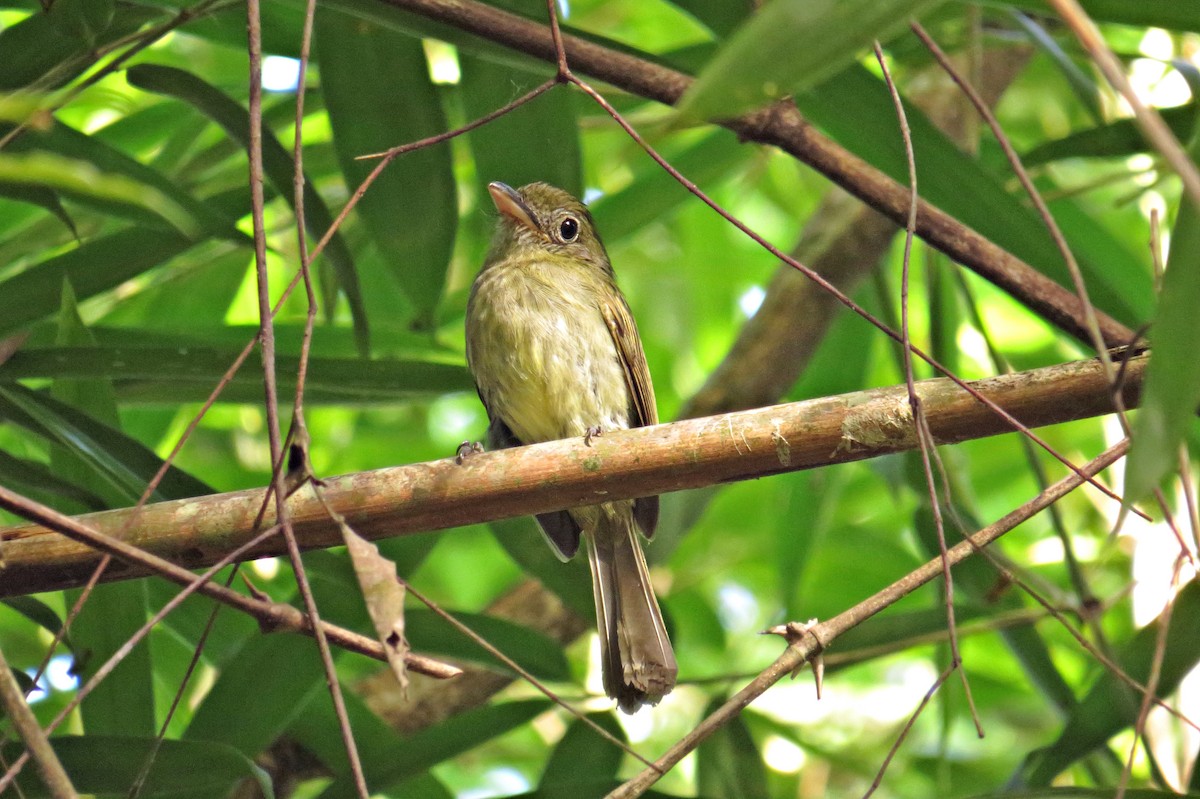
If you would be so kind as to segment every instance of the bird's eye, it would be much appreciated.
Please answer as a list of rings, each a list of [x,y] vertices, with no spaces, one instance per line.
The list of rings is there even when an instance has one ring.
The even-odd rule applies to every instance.
[[[561,221],[559,231],[562,241],[566,242],[570,242],[576,239],[579,233],[579,223],[574,217],[566,217]]]

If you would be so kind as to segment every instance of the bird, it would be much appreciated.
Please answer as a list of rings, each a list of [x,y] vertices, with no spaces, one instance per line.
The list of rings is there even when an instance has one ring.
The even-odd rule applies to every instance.
[[[465,319],[467,363],[488,418],[487,448],[496,449],[575,437],[589,442],[606,431],[658,424],[658,419],[650,373],[632,313],[619,288],[606,251],[588,208],[569,193],[541,181],[515,188],[493,181],[487,189],[499,214],[491,247],[470,292]],[[676,686],[677,663],[649,575],[639,536],[652,537],[659,517],[657,495],[539,514],[534,517],[558,558],[569,561],[584,541],[591,570],[604,689],[626,714],[657,703]]]

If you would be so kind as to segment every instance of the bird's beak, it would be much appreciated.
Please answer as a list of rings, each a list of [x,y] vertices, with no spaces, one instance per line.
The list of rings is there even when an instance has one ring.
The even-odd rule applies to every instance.
[[[538,227],[534,216],[519,193],[505,183],[496,181],[489,183],[488,190],[498,211],[502,214],[536,232]]]

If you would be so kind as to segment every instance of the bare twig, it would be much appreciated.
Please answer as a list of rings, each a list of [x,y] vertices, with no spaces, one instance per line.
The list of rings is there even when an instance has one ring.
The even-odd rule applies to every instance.
[[[1099,323],[1096,310],[1090,300],[1083,275],[1074,254],[1049,209],[992,111],[967,80],[958,72],[945,53],[919,23],[914,21],[909,25],[912,31],[930,51],[947,74],[959,87],[991,130],[1004,153],[1010,167],[1030,199],[1048,231],[1066,266],[1080,300],[1090,342],[1105,366],[1111,380],[1115,381],[1115,373]]]
[[[956,661],[946,667],[926,692],[903,726],[883,760],[871,784],[863,795],[863,799],[869,799],[881,785],[887,770],[903,742],[911,731],[916,721],[940,688],[959,665]]]
[[[310,257],[315,258],[325,247],[353,208],[361,199],[369,187],[384,169],[397,157],[403,154],[449,140],[490,122],[529,102],[555,86],[556,80],[550,80],[503,106],[467,124],[453,130],[394,147],[384,152],[359,156],[360,159],[377,158],[382,159],[360,184],[322,237],[314,247]]]
[[[181,591],[173,597],[123,643],[92,675],[74,694],[59,711],[46,729],[47,734],[54,732],[98,685],[116,668],[150,632],[160,622],[186,599],[210,581],[216,574],[257,543],[277,533],[277,528],[271,528],[227,555],[201,575],[195,578]],[[0,779],[0,795],[19,772],[26,761],[27,755],[21,755]],[[130,795],[135,795],[150,766],[162,736],[161,732],[144,764],[142,773],[135,779],[130,791]],[[182,685],[177,694],[177,698],[182,693]]]
[[[273,464],[272,483],[277,518],[282,529],[294,575],[317,644],[354,783],[361,799],[368,799],[369,793],[341,690],[340,682],[287,510],[285,481],[275,368],[275,340],[266,259],[266,235],[263,219],[264,200],[262,150],[262,56],[260,0],[247,0],[249,60],[249,167],[259,306],[268,437]],[[305,265],[302,272],[310,289]]]
[[[872,314],[819,274],[780,250],[743,222],[725,209],[662,157],[599,92],[573,74],[568,74],[568,80],[586,93],[609,114],[640,147],[681,185],[738,229],[773,255],[799,271],[837,299],[842,304],[898,343],[903,343],[900,333]],[[1074,464],[1000,407],[980,395],[973,395],[995,414],[1069,468],[1079,473]],[[971,391],[967,383],[938,361],[921,349],[908,344],[910,351],[965,390]],[[1095,482],[1094,487],[1115,499],[1119,499],[1109,488]]]
[[[29,706],[8,662],[0,649],[0,702],[3,706],[7,716],[21,736],[26,746],[26,754],[33,757],[53,799],[75,799],[78,795],[72,783]]]
[[[595,732],[602,738],[641,762],[648,767],[653,767],[653,763],[641,755],[628,744],[601,727],[581,711],[564,701],[531,673],[489,641],[417,590],[408,582],[401,578],[401,582],[416,599],[470,640],[474,642],[506,666],[511,669],[529,684],[568,712]]]
[[[947,549],[944,522],[934,477],[931,456],[934,444],[922,403],[916,392],[909,321],[909,284],[912,246],[918,211],[919,196],[916,165],[910,130],[904,106],[893,80],[880,44],[875,41],[874,51],[893,101],[904,144],[912,198],[906,223],[902,267],[901,298],[901,328],[903,360],[906,390],[914,424],[925,482],[943,564],[944,600],[951,660],[947,673],[958,669],[978,735],[983,738],[983,732],[965,670],[960,669],[961,662],[955,617],[953,576],[946,558]],[[880,771],[880,780],[891,757],[890,753]],[[930,691],[930,695],[943,683],[940,679]],[[900,745],[903,733],[896,742],[896,748]],[[914,714],[913,719],[921,712],[920,707]]]
[[[1159,627],[1149,671],[1146,689],[1141,700],[1134,728],[1134,739],[1130,745],[1129,755],[1121,773],[1114,799],[1124,799],[1132,769],[1134,757],[1140,741],[1145,735],[1145,725],[1152,704],[1156,697],[1167,645],[1168,634],[1173,613],[1182,569],[1187,560],[1182,555],[1175,560],[1167,602],[1159,620]]]

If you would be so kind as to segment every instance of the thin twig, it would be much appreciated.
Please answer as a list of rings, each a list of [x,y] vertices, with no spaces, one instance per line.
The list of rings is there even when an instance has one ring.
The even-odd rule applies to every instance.
[[[408,592],[446,622],[513,671],[533,687],[594,731],[602,738],[638,760],[648,767],[654,768],[654,764],[635,750],[631,746],[603,728],[581,711],[562,699],[531,673],[489,641],[413,587],[408,581],[398,578]]]
[[[33,756],[51,796],[55,799],[76,799],[78,794],[31,709],[1,649],[0,651],[0,702],[13,726],[20,733],[26,748],[22,756]]]
[[[287,508],[287,493],[282,465],[283,455],[277,395],[274,329],[266,257],[266,234],[263,219],[264,200],[262,150],[262,56],[260,0],[247,0],[249,67],[249,169],[259,306],[268,437],[273,464],[272,484],[278,522],[282,529],[294,575],[319,651],[352,776],[360,799],[368,799],[369,793],[341,690],[340,682],[305,569]]]
[[[882,762],[869,788],[863,795],[863,799],[869,799],[881,785],[887,770],[903,742],[912,730],[917,719],[928,705],[933,697],[958,666],[957,662],[951,662],[936,679],[926,692],[903,726]]]
[[[570,35],[561,35],[561,47],[556,49],[551,30],[545,25],[474,0],[377,0],[382,3],[431,18],[550,63],[561,63],[560,52],[570,57],[571,68],[636,95],[669,105],[676,104],[693,82],[690,76],[659,64]],[[744,139],[777,146],[810,166],[901,225],[911,201],[906,190],[891,178],[825,137],[803,118],[793,105],[781,103],[737,118],[718,121]],[[1078,297],[938,208],[922,200],[918,222],[918,236],[995,283],[1059,327],[1086,340]],[[1129,342],[1133,331],[1102,314],[1100,321],[1109,345],[1117,346]]]
[[[943,516],[936,488],[930,454],[935,445],[921,401],[916,391],[909,320],[909,293],[911,254],[919,204],[919,196],[915,155],[906,113],[880,44],[875,41],[874,51],[893,101],[905,149],[911,200],[906,224],[902,264],[901,297],[901,336],[905,382],[932,515],[943,565],[944,601],[947,619],[948,641],[951,654],[950,671],[958,669],[978,735],[983,738],[983,730],[973,699],[965,669],[960,669],[962,662],[958,642],[954,605],[954,586],[952,573],[945,558],[947,549]]]
[[[364,179],[333,221],[329,228],[313,248],[310,257],[314,260],[324,249],[350,212],[358,203],[369,187],[384,169],[397,157],[409,152],[449,140],[490,122],[529,102],[555,86],[557,81],[552,79],[505,105],[458,128],[395,147],[383,152],[359,156],[360,159],[382,159]]]
[[[655,494],[869,458],[914,448],[904,385],[900,385],[612,433],[594,441],[583,459],[583,442],[572,439],[486,453],[458,465],[450,458],[330,478],[325,481],[330,503],[365,536],[373,539],[445,528],[584,504],[601,489],[613,500]],[[263,503],[264,491],[255,489],[150,505],[138,511],[138,542],[150,552],[198,567],[254,532],[249,520]],[[1028,423],[1039,426],[1110,413],[1113,407],[1101,368],[1095,360],[1064,364],[978,381],[975,388]],[[29,524],[0,529],[8,564],[0,595],[27,593],[75,584],[89,575],[99,555],[90,547],[46,538],[50,531]],[[936,441],[945,445],[1010,431],[1000,419],[949,380],[932,378],[918,385]],[[308,549],[342,543],[340,532],[309,492],[294,493],[287,503]],[[79,516],[74,523],[107,531],[119,530],[132,511],[117,510]],[[1129,360],[1123,385],[1131,404],[1142,384],[1148,355]],[[159,570],[138,547],[130,547],[133,565],[118,576],[125,578]],[[754,445],[751,450],[730,448],[727,430]],[[282,553],[278,543],[255,552],[255,557]],[[40,524],[42,517],[17,511]]]
[[[88,55],[97,58],[122,46],[128,41],[132,41],[131,46],[81,81],[68,89],[47,108],[40,108],[31,119],[19,123],[0,138],[0,151],[28,129],[35,119],[39,119],[45,114],[56,112],[74,100],[86,90],[114,72],[135,55],[178,28],[223,4],[232,5],[231,0],[204,0],[192,7],[179,10],[169,21],[147,31],[136,33],[126,39],[111,43],[101,50]],[[50,74],[41,76],[46,81],[53,73],[53,69]],[[36,83],[26,88],[30,90],[37,88]]]
[[[166,603],[113,653],[74,694],[59,711],[44,731],[48,734],[54,732],[86,698],[168,614],[178,607],[187,598],[207,585],[219,571],[235,561],[245,553],[279,531],[274,527],[261,533],[255,538],[232,551],[202,574],[193,578],[183,589]],[[0,780],[0,795],[17,775],[26,761],[25,756],[17,758]]]
[[[1131,773],[1134,757],[1140,741],[1145,737],[1145,726],[1152,702],[1156,696],[1166,651],[1169,630],[1183,566],[1188,561],[1181,555],[1175,562],[1167,602],[1158,620],[1159,626],[1147,681],[1147,689],[1142,698],[1134,728],[1134,739],[1130,745],[1129,755],[1121,773],[1114,799],[1124,799]]]
[[[989,127],[1005,155],[1011,169],[1030,199],[1048,231],[1068,270],[1081,304],[1087,329],[1093,347],[1104,365],[1110,379],[1115,382],[1115,371],[1102,334],[1095,308],[1090,299],[1083,274],[1071,248],[1044,200],[1032,181],[1021,160],[992,111],[971,84],[956,69],[946,54],[918,22],[912,21],[910,28],[932,54],[942,68],[969,100],[979,115]],[[1129,432],[1127,422],[1122,414],[1121,421],[1127,436]]]

